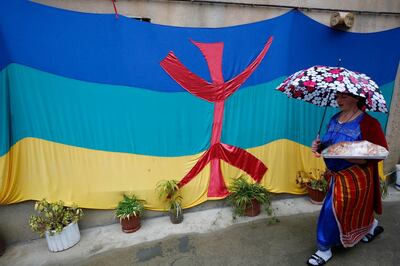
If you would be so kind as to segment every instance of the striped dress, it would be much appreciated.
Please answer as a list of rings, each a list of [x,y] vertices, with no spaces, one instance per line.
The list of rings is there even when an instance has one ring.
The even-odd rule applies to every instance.
[[[328,169],[332,171],[332,176],[329,189],[320,213],[317,230],[318,250],[325,250],[337,245],[342,245],[345,247],[351,247],[358,243],[370,229],[374,219],[374,186],[373,171],[371,166],[363,165],[354,165],[346,160],[338,159],[324,159]],[[363,139],[360,128],[360,122],[366,114],[361,114],[355,119],[346,123],[341,123],[338,121],[339,113],[330,120],[327,132],[322,139],[322,145],[327,146],[344,141],[355,141]]]

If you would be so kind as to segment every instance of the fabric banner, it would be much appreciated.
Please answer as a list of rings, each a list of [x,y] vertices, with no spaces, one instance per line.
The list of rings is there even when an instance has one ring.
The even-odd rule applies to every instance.
[[[242,175],[265,186],[270,192],[301,194],[306,192],[295,183],[296,171],[324,167],[322,160],[313,158],[309,146],[316,134],[324,108],[288,98],[274,89],[290,74],[313,65],[337,65],[340,58],[342,67],[365,73],[377,82],[390,106],[400,54],[400,28],[368,34],[350,33],[332,29],[312,20],[298,11],[291,11],[273,19],[244,25],[220,28],[192,28],[165,26],[138,21],[121,16],[98,14],[88,14],[58,9],[23,0],[2,1],[0,9],[0,204],[8,204],[30,200],[62,200],[68,204],[75,202],[84,208],[113,209],[124,193],[131,192],[146,200],[147,209],[160,210],[165,207],[158,199],[155,190],[157,182],[164,179],[178,179],[182,188],[184,208],[192,207],[210,199],[220,199],[226,197],[231,180]],[[388,115],[372,112],[385,129]],[[329,107],[327,117],[338,111]]]

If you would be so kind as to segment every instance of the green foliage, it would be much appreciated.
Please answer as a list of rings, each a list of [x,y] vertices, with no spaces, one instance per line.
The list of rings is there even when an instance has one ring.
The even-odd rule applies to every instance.
[[[268,215],[272,215],[273,211],[271,205],[270,194],[261,184],[257,183],[248,182],[245,177],[241,176],[241,177],[232,180],[231,184],[229,187],[230,194],[227,198],[228,202],[233,206],[234,210],[234,217],[237,215],[242,216],[244,215],[246,208],[252,205],[252,200],[254,199],[263,204]]]
[[[181,193],[179,185],[179,181],[175,180],[162,180],[157,183],[156,189],[159,199],[163,200],[167,205],[169,210],[170,210],[177,215],[181,212],[182,212],[182,206],[181,208],[182,198]]]
[[[317,179],[312,179],[310,182],[310,186],[312,189],[321,191],[325,193],[327,191],[328,183],[326,179],[324,178],[316,180]]]
[[[118,204],[116,210],[116,217],[120,218],[121,219],[128,218],[133,216],[142,217],[145,209],[144,206],[145,201],[137,198],[134,194],[128,195],[124,194],[122,199]]]
[[[303,171],[298,171],[297,174],[296,179],[296,183],[301,185],[302,186],[310,186],[312,189],[317,190],[324,192],[326,192],[328,187],[328,182],[325,177],[325,171],[321,171],[321,170],[317,168],[313,168],[308,171],[309,172]]]
[[[74,204],[70,207],[64,206],[64,202],[60,201],[49,203],[44,199],[35,203],[35,209],[40,215],[31,215],[29,220],[29,224],[32,230],[39,233],[40,237],[43,237],[46,231],[47,231],[52,235],[59,233],[63,230],[64,226],[65,227],[71,223],[76,222],[83,216],[83,212],[81,208]]]

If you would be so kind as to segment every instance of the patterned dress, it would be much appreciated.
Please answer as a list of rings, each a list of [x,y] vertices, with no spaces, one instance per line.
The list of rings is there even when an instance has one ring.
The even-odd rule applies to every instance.
[[[341,238],[340,225],[337,220],[335,211],[334,198],[335,178],[331,178],[330,182],[330,186],[320,213],[317,229],[317,237],[318,249],[323,251],[335,246],[342,244]],[[326,147],[344,141],[355,141],[362,140],[362,137],[360,127],[360,122],[364,116],[363,113],[351,121],[343,123],[338,122],[339,112],[330,120],[326,134],[323,137],[321,141],[322,145]],[[353,164],[346,160],[342,159],[325,159],[325,163],[328,169],[334,172],[338,172],[345,169],[351,168]]]

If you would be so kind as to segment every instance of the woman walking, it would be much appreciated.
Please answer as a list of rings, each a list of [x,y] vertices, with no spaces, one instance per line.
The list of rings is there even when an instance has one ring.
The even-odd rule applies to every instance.
[[[360,241],[369,243],[378,235],[383,232],[383,227],[379,226],[377,221],[374,217],[374,213],[381,214],[382,210],[378,170],[378,160],[350,159],[324,159],[331,176],[330,187],[320,213],[317,229],[317,250],[307,261],[307,265],[322,265],[332,258],[331,248],[335,246],[352,247]],[[323,149],[333,144],[345,141],[357,141],[366,140],[370,142],[387,148],[387,143],[384,134],[378,121],[363,111],[366,99],[349,93],[337,93],[336,100],[341,111],[332,117],[329,123],[327,132],[320,141],[317,137],[312,144],[312,152],[318,157]]]

